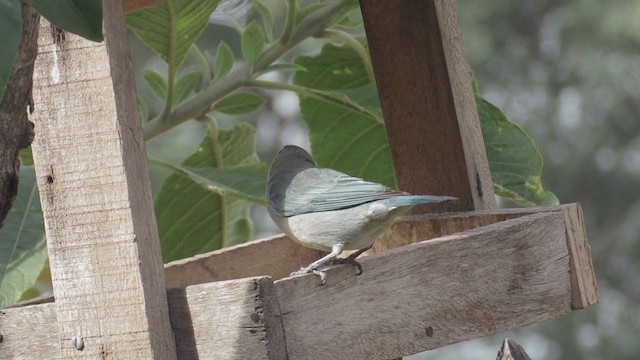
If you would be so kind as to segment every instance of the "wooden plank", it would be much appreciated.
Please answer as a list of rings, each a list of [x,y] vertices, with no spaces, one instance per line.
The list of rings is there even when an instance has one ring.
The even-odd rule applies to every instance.
[[[166,265],[165,272],[167,287],[183,287],[196,284],[247,277],[268,275],[275,279],[286,277],[293,271],[307,265],[323,256],[323,252],[304,247],[292,241],[284,235],[277,235],[272,237],[230,247],[172,262]]]
[[[573,207],[564,207],[563,212],[567,234],[567,245],[569,250],[570,256],[572,292],[572,304],[574,309],[584,309],[597,303],[599,298],[595,274],[592,261],[590,245],[587,240],[583,214],[580,205]]]
[[[179,359],[265,359],[274,360],[287,358],[278,304],[271,279],[267,277],[257,277],[196,285],[185,288],[167,290],[172,324],[176,339],[177,354]],[[0,344],[0,359],[61,359],[58,347],[58,327],[56,323],[56,313],[54,303],[17,308],[11,308],[0,311],[0,332],[3,336],[3,340]],[[121,358],[122,353],[112,353],[104,351],[103,356]],[[122,346],[126,346],[127,338],[122,338]]]
[[[172,326],[175,334],[179,359],[287,359],[278,302],[274,293],[273,283],[269,277],[257,277],[190,286],[185,289],[172,289],[168,291]]]
[[[39,40],[39,54],[34,75],[34,98],[36,110],[31,118],[35,125],[36,138],[32,145],[47,237],[59,334],[59,350],[65,358],[111,356],[121,358],[145,358],[168,359],[175,358],[175,348],[170,326],[162,262],[154,215],[144,147],[128,50],[128,41],[121,1],[104,1],[104,28],[106,45],[91,42],[69,33],[59,46],[51,36],[50,25],[43,20]],[[83,338],[83,350],[75,349],[71,340],[75,337]]]
[[[0,359],[4,360],[23,359],[61,359],[61,353],[59,349],[59,330],[56,317],[55,306],[53,303],[12,308],[8,308],[0,310],[0,337],[3,339],[0,342]]]
[[[464,56],[462,37],[456,14],[455,1],[443,0],[408,0],[388,1],[360,0],[361,8],[387,132],[396,174],[400,188],[411,193],[451,195],[461,198],[459,202],[438,204],[429,207],[429,211],[465,211],[477,209],[494,209],[496,205],[468,66]]]
[[[362,259],[363,275],[355,276],[352,266],[339,266],[328,270],[328,282],[324,287],[317,286],[317,278],[313,275],[280,280],[275,283],[281,310],[287,349],[290,358],[311,359],[384,359],[411,354],[486,335],[505,331],[559,316],[572,310],[572,291],[569,276],[569,254],[567,249],[564,217],[558,213],[539,213],[452,235],[394,249]]]
[[[165,265],[167,287],[183,287],[196,284],[247,277],[267,275],[276,280],[286,277],[293,271],[322,257],[326,253],[304,247],[281,234],[269,238],[257,240],[172,262]],[[560,211],[561,207],[546,207],[548,208],[504,209],[445,214],[424,214],[400,218],[381,238],[374,246],[374,253],[424,240],[446,235],[541,211]]]

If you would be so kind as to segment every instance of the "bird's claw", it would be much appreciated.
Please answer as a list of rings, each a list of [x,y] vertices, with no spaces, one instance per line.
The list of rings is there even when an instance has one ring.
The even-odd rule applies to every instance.
[[[362,266],[362,265],[353,258],[350,256],[346,258],[338,258],[333,261],[333,264],[347,264],[352,265],[356,267],[357,271],[356,275],[361,275],[363,271]]]
[[[325,285],[326,283],[326,273],[322,271],[316,269],[306,268],[301,268],[300,270],[292,272],[289,276],[295,276],[307,274],[311,273],[319,277],[320,281],[321,281],[320,285]]]

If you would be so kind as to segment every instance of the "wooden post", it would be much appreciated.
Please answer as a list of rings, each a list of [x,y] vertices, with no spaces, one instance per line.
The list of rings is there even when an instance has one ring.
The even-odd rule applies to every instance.
[[[131,359],[171,359],[177,357],[170,324],[161,254],[154,215],[144,146],[128,49],[127,34],[121,1],[103,1],[105,43],[93,43],[68,33],[58,45],[51,34],[50,25],[43,20],[39,38],[39,54],[34,75],[34,99],[36,111],[31,118],[35,125],[33,152],[48,244],[59,336],[58,348],[63,358],[112,357]]]
[[[459,197],[461,201],[430,206],[429,211],[464,211],[496,208],[496,204],[468,67],[464,55],[461,33],[456,14],[455,0],[406,0],[388,1],[360,0],[361,8],[397,179],[401,189],[418,194],[439,194]]]

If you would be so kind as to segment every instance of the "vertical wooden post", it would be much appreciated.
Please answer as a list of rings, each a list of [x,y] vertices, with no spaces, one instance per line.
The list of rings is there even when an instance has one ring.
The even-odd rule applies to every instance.
[[[401,189],[412,193],[452,195],[460,198],[459,202],[430,207],[430,211],[461,211],[477,209],[491,209],[496,207],[490,174],[468,67],[464,55],[461,33],[456,14],[455,0],[406,0],[388,1],[360,0],[363,18],[397,178]]]
[[[56,45],[48,23],[43,21],[39,39],[39,53],[34,76],[34,99],[36,111],[31,118],[35,125],[33,152],[46,230],[59,332],[61,353],[64,358],[99,357],[113,357],[127,359],[171,359],[177,357],[170,325],[162,261],[147,170],[145,147],[139,122],[135,90],[130,62],[124,16],[121,1],[103,1],[105,45],[91,42],[67,33],[61,44]]]

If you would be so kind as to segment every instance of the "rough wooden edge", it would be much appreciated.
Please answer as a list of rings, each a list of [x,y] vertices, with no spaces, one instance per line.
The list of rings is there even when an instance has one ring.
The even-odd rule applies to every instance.
[[[572,293],[565,224],[561,212],[533,214],[452,235],[413,244],[361,259],[363,274],[357,277],[352,266],[344,265],[328,268],[326,286],[318,286],[318,279],[313,275],[282,279],[275,282],[279,300],[289,358],[384,359],[407,355],[478,337],[505,331],[558,316],[572,310]]]
[[[437,212],[450,211],[464,211],[495,208],[496,204],[468,66],[464,54],[461,33],[457,18],[455,1],[443,0],[413,0],[391,1],[360,0],[361,9],[386,128],[397,179],[400,188],[411,193],[449,195],[459,197],[459,202],[438,204],[428,208]]]
[[[495,360],[532,360],[525,351],[524,348],[513,340],[506,338],[503,343],[502,346],[498,352],[497,359]]]
[[[207,282],[234,279],[245,277],[266,275],[276,279],[288,276],[291,272],[316,260],[324,254],[320,251],[306,248],[292,241],[283,235],[277,235],[265,239],[257,240],[195,256],[190,258],[175,261],[165,265],[167,287],[182,287]]]
[[[576,206],[563,208],[562,212],[564,216],[566,229],[567,243],[570,255],[572,294],[572,305],[574,309],[584,309],[590,306],[597,304],[599,298],[595,274],[591,254],[591,249],[586,236],[586,232],[582,210],[578,203]]]
[[[172,326],[176,337],[178,357],[183,359],[286,359],[286,352],[279,309],[274,293],[273,283],[269,277],[256,277],[195,285],[184,288],[168,290]]]
[[[172,329],[175,335],[178,359],[257,359],[274,360],[287,358],[278,303],[274,293],[273,283],[269,277],[256,277],[196,285],[167,291]],[[29,358],[50,359],[62,358],[58,348],[58,329],[54,304],[43,304],[25,307],[0,310],[0,333],[3,337],[0,347],[0,359],[25,359]],[[117,353],[105,353],[101,355],[119,357]]]

